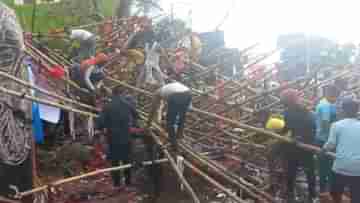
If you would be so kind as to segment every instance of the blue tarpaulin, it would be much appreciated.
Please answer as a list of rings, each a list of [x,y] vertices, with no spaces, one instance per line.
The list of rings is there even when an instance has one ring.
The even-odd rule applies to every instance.
[[[34,102],[32,104],[32,129],[33,133],[36,143],[40,143],[39,144],[43,143],[44,139],[43,124],[41,119],[40,118],[39,106],[38,103]]]
[[[35,139],[36,143],[38,143],[40,144],[44,142],[44,136],[43,125],[42,121],[40,117],[39,106],[39,104],[35,102],[32,102],[32,127],[33,135]],[[31,66],[31,62],[29,59],[24,61],[27,67],[29,79],[30,84],[34,85],[35,84],[34,79],[34,77]],[[35,95],[35,91],[33,90],[31,90],[31,94],[34,96]]]

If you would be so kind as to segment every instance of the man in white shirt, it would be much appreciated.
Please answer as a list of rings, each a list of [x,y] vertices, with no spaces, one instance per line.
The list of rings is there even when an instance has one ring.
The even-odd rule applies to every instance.
[[[151,125],[151,121],[162,100],[166,100],[168,105],[167,106],[167,119],[166,117],[168,135],[174,151],[177,151],[177,138],[181,137],[183,132],[186,115],[187,112],[191,103],[192,97],[190,89],[184,85],[178,82],[173,82],[165,85],[156,91],[154,95],[152,109],[148,122],[148,127]],[[177,130],[174,128],[177,124]]]
[[[356,203],[360,202],[360,134],[359,136],[360,128],[360,122],[357,118],[357,114],[359,109],[359,104],[351,99],[346,99],[342,102],[342,106],[344,115],[344,119],[334,123],[330,130],[330,135],[327,142],[323,147],[324,151],[336,150],[336,156],[332,170],[334,174],[331,189],[331,194],[335,203],[341,203],[342,199],[342,195],[346,186],[350,187],[351,201],[352,203]]]
[[[75,40],[79,42],[80,44],[80,46],[77,60],[80,62],[91,57],[95,56],[96,52],[96,35],[86,30],[80,29],[69,30],[68,28],[65,28],[65,33],[66,31],[69,35],[69,37],[71,40]]]

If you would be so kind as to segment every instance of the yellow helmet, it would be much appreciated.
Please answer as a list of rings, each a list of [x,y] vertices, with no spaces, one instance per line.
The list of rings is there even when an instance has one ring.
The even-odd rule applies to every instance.
[[[145,56],[143,52],[139,50],[135,49],[129,49],[128,52],[128,56],[130,60],[134,62],[134,63],[140,65],[138,64],[143,64],[145,60]]]
[[[282,130],[285,126],[285,121],[283,119],[274,117],[272,117],[267,121],[266,125],[266,129],[273,130]]]

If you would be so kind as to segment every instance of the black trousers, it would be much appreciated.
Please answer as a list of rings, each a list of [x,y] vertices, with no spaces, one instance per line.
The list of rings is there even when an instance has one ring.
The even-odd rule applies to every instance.
[[[309,197],[314,198],[316,197],[316,193],[315,188],[316,184],[315,167],[315,163],[314,158],[312,153],[310,152],[305,151],[295,146],[291,146],[289,145],[286,147],[290,147],[286,150],[287,168],[287,174],[288,178],[287,183],[287,192],[289,196],[294,195],[294,191],[298,169],[301,167],[304,168],[307,180]]]
[[[347,176],[335,173],[333,175],[333,180],[331,186],[331,195],[334,197],[341,198],[344,191],[345,187],[349,187],[350,191],[351,201],[351,203],[359,203],[360,201],[360,176]]]
[[[167,128],[169,136],[170,141],[172,145],[176,150],[177,148],[177,136],[175,130],[175,124],[177,124],[178,124],[178,129],[183,129],[187,112],[190,105],[192,99],[191,92],[185,92],[183,93],[178,93],[170,95],[167,100],[168,104],[167,115]],[[179,116],[179,122],[177,123],[176,122],[177,116]]]
[[[32,168],[31,152],[29,152],[28,158],[22,163],[20,165],[14,166],[9,165],[1,163],[0,164],[0,195],[5,197],[9,195],[10,194],[14,195],[15,194],[13,190],[8,187],[11,185],[15,185],[21,191],[25,191],[31,189],[33,185]],[[31,196],[30,196],[25,199],[30,199],[33,197]],[[25,200],[24,200],[24,202],[30,202]]]
[[[131,159],[132,147],[131,143],[127,144],[116,146],[119,147],[119,150],[113,150],[118,152],[116,153],[121,153],[121,155],[116,155],[112,154],[110,157],[112,167],[116,167],[120,166],[120,161],[124,164],[129,164],[131,163]],[[121,171],[115,171],[111,172],[113,183],[113,184],[115,187],[120,186],[121,182]],[[125,179],[125,183],[128,187],[131,183],[131,169],[129,168],[124,170]]]
[[[160,194],[162,189],[161,181],[162,177],[162,169],[161,164],[153,164],[146,166],[147,171],[149,178],[150,176],[151,184],[151,193],[153,193],[155,197],[159,197]],[[156,159],[161,159],[164,157],[160,149],[156,144],[154,140],[149,136],[144,136],[144,142],[146,146],[147,155],[148,155],[147,159],[151,161],[158,160]]]

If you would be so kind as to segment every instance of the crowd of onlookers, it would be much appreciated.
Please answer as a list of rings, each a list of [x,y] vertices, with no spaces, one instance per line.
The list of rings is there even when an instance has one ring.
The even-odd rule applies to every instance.
[[[329,85],[325,87],[323,96],[318,102],[314,111],[308,109],[312,109],[306,106],[298,91],[294,89],[286,89],[281,94],[281,101],[285,108],[283,115],[284,128],[278,129],[282,133],[289,135],[292,139],[293,143],[284,145],[283,151],[284,159],[287,165],[287,202],[295,202],[296,196],[294,192],[297,172],[301,166],[305,171],[308,187],[308,202],[328,202],[325,198],[330,193],[333,203],[341,203],[345,187],[349,187],[351,202],[356,203],[360,202],[360,136],[360,121],[356,118],[359,110],[359,105],[355,95],[350,92],[346,91],[346,83],[342,82],[335,85]],[[300,147],[297,143],[301,143],[318,146],[322,152],[315,154]],[[317,196],[317,179],[319,183],[320,192]],[[336,157],[331,157],[328,152],[334,152]]]

